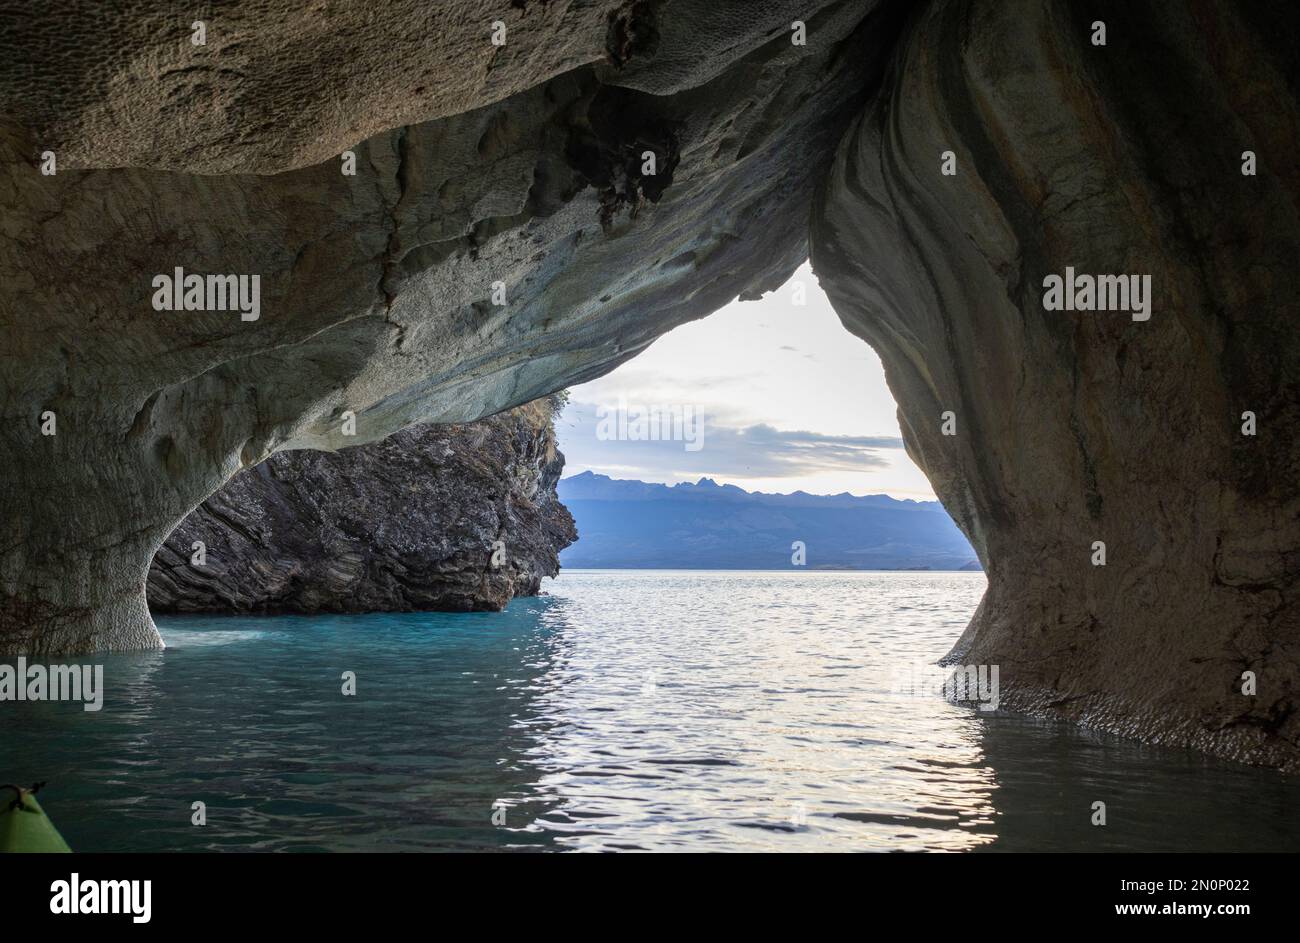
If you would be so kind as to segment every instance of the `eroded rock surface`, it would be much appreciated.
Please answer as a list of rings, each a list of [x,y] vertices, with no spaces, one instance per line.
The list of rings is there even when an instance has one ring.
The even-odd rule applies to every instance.
[[[1052,713],[1154,741],[1194,745],[1234,758],[1298,768],[1300,751],[1300,335],[1300,166],[1297,162],[1297,18],[1290,9],[1210,4],[1135,3],[1106,9],[1107,46],[1091,45],[1093,13],[1074,4],[1021,5],[953,2],[930,5],[907,37],[884,88],[843,143],[815,210],[813,264],[844,322],[882,355],[909,451],[980,553],[989,577],[988,595],[950,659],[957,664],[1000,664],[1004,705]],[[1081,273],[1149,273],[1154,296],[1150,321],[1134,321],[1129,313],[1044,311],[1044,278],[1071,266]],[[941,153],[955,152],[957,174],[941,175]],[[1258,175],[1241,174],[1246,149],[1257,154]],[[1244,411],[1257,415],[1258,434],[1242,435]],[[955,414],[956,436],[942,435],[943,412]],[[1106,565],[1093,566],[1095,540],[1105,543]],[[1257,694],[1243,694],[1244,672],[1254,672]]]
[[[240,48],[260,64],[229,75],[203,72],[205,95],[171,97],[154,65],[174,58],[185,31],[114,25],[115,44],[91,38],[94,57],[47,34],[66,25],[60,7],[8,18],[11,61],[0,144],[0,329],[8,341],[1,350],[0,450],[7,458],[0,504],[0,650],[44,654],[157,646],[143,591],[148,563],[172,527],[233,475],[286,448],[339,447],[377,440],[413,422],[470,422],[607,371],[677,324],[706,315],[736,296],[777,287],[806,256],[808,205],[843,130],[861,107],[897,25],[858,0],[807,3],[676,0],[669,3],[456,4],[486,21],[505,16],[519,45],[495,53],[486,24],[457,41],[469,56],[498,57],[513,79],[465,86],[464,61],[433,45],[410,61],[391,55],[427,34],[405,4],[371,4],[355,44],[281,47],[293,30],[295,4],[263,3]],[[246,322],[232,311],[155,311],[153,279],[179,266],[187,273],[259,275],[260,318]],[[397,120],[372,100],[393,93],[394,76],[432,88],[470,88],[448,99],[455,114],[376,132],[370,123]],[[337,104],[315,75],[354,73],[366,95],[349,103],[344,123],[372,136],[359,143],[319,116]],[[110,61],[144,62],[144,78],[119,86]],[[25,78],[32,45],[49,80],[36,91]],[[355,177],[325,153],[347,146],[356,151]],[[58,174],[43,175],[40,154],[67,149]],[[806,20],[807,45],[790,42],[791,8]],[[121,103],[120,120],[97,117],[100,98]],[[41,416],[57,416],[57,435],[41,435]],[[223,30],[218,10],[207,21],[209,42]],[[356,416],[356,439],[340,434],[349,414]]]
[[[34,5],[0,0],[0,94],[5,118],[57,153],[64,169],[142,167],[209,174],[275,173],[317,164],[391,129],[458,115],[506,100],[563,74],[589,71],[601,82],[664,96],[699,88],[778,35],[787,35],[795,18],[814,24],[810,48],[835,42],[877,3],[873,0],[438,0],[378,0],[368,3],[299,3],[277,0],[190,7],[157,0],[122,0],[106,10],[96,6]],[[789,91],[797,97],[806,91],[797,79]],[[839,8],[838,24],[821,15]]]
[[[558,553],[578,537],[571,516],[555,495],[564,460],[556,446],[550,402],[543,400],[474,423],[442,426],[416,425],[377,443],[328,453],[305,450],[283,452],[238,475],[185,519],[155,556],[149,575],[148,600],[153,612],[283,613],[443,610],[500,610],[515,596],[537,595],[543,577],[559,573]],[[203,565],[194,565],[195,543],[202,543]]]

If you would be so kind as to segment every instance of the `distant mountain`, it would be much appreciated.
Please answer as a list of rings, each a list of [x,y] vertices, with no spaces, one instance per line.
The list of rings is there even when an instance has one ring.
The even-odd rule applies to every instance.
[[[975,552],[939,503],[895,499],[886,495],[828,495],[751,493],[733,485],[719,485],[711,479],[671,486],[584,473],[559,481],[558,495],[575,519],[580,539],[561,553],[562,566],[580,568],[790,569],[794,541],[804,542],[808,569],[980,569]]]

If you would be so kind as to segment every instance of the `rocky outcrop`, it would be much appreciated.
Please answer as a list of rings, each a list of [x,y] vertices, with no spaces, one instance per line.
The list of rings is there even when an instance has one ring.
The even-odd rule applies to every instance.
[[[468,425],[416,425],[377,443],[333,452],[285,451],[240,474],[186,518],[155,556],[148,579],[148,601],[153,612],[292,613],[439,610],[500,610],[516,595],[537,595],[543,577],[559,573],[558,553],[578,537],[571,516],[555,495],[564,460],[556,447],[550,402],[543,400]]]
[[[1034,5],[952,2],[929,5],[908,34],[882,91],[845,139],[815,206],[813,263],[845,324],[881,353],[908,449],[975,546],[988,572],[988,595],[949,660],[962,664],[1000,664],[1003,705],[1057,714],[1124,734],[1198,747],[1252,762],[1300,768],[1300,397],[1300,267],[1300,166],[1297,162],[1297,18],[1291,8],[1215,4],[1128,3],[1098,10],[1064,2]],[[1149,321],[1122,312],[1044,310],[1044,279],[1077,272],[1149,274],[1153,296]],[[1256,155],[1257,175],[1242,175],[1244,150]],[[954,152],[956,175],[942,174],[943,152]],[[1106,46],[1092,44],[1098,19],[1105,19]],[[943,435],[943,413],[952,412],[956,435]],[[1256,416],[1255,435],[1243,435],[1244,413]]]

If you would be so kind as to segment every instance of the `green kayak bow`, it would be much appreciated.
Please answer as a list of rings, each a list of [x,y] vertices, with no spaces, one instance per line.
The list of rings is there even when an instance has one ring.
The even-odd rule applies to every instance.
[[[72,851],[47,816],[34,796],[35,791],[43,784],[38,784],[28,790],[12,785],[0,786],[0,790],[12,790],[13,798],[0,791],[0,853],[64,853]]]

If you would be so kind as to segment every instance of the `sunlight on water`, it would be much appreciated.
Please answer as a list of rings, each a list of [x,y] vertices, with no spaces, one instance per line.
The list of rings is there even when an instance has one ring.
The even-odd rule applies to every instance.
[[[979,755],[977,721],[969,711],[938,699],[892,696],[893,668],[920,658],[937,659],[965,625],[983,590],[983,577],[852,574],[611,572],[566,574],[564,603],[545,612],[545,621],[567,626],[564,683],[538,693],[540,713],[559,722],[542,730],[529,754],[544,774],[535,789],[555,799],[543,822],[562,842],[580,847],[833,849],[838,848],[969,848],[988,840],[992,776]],[[922,642],[917,627],[935,630]],[[607,592],[621,602],[611,611]]]
[[[1273,773],[1222,763],[1188,752],[1147,747],[1063,725],[974,709],[896,690],[897,671],[943,655],[965,626],[985,586],[982,573],[920,573],[567,571],[543,598],[516,600],[505,613],[159,619],[167,651],[105,657],[106,702],[100,714],[69,704],[0,704],[0,777],[7,781],[48,780],[42,802],[75,850],[435,850],[439,849],[868,850],[1023,850],[1292,849],[1300,836],[1300,784]],[[1090,826],[1090,805],[1107,801],[1109,825]],[[207,803],[208,826],[189,824],[195,800]],[[340,694],[345,670],[357,673],[357,696]]]
[[[170,648],[189,648],[219,646],[252,641],[265,638],[268,632],[251,630],[185,630],[169,626],[163,632],[165,644]]]

